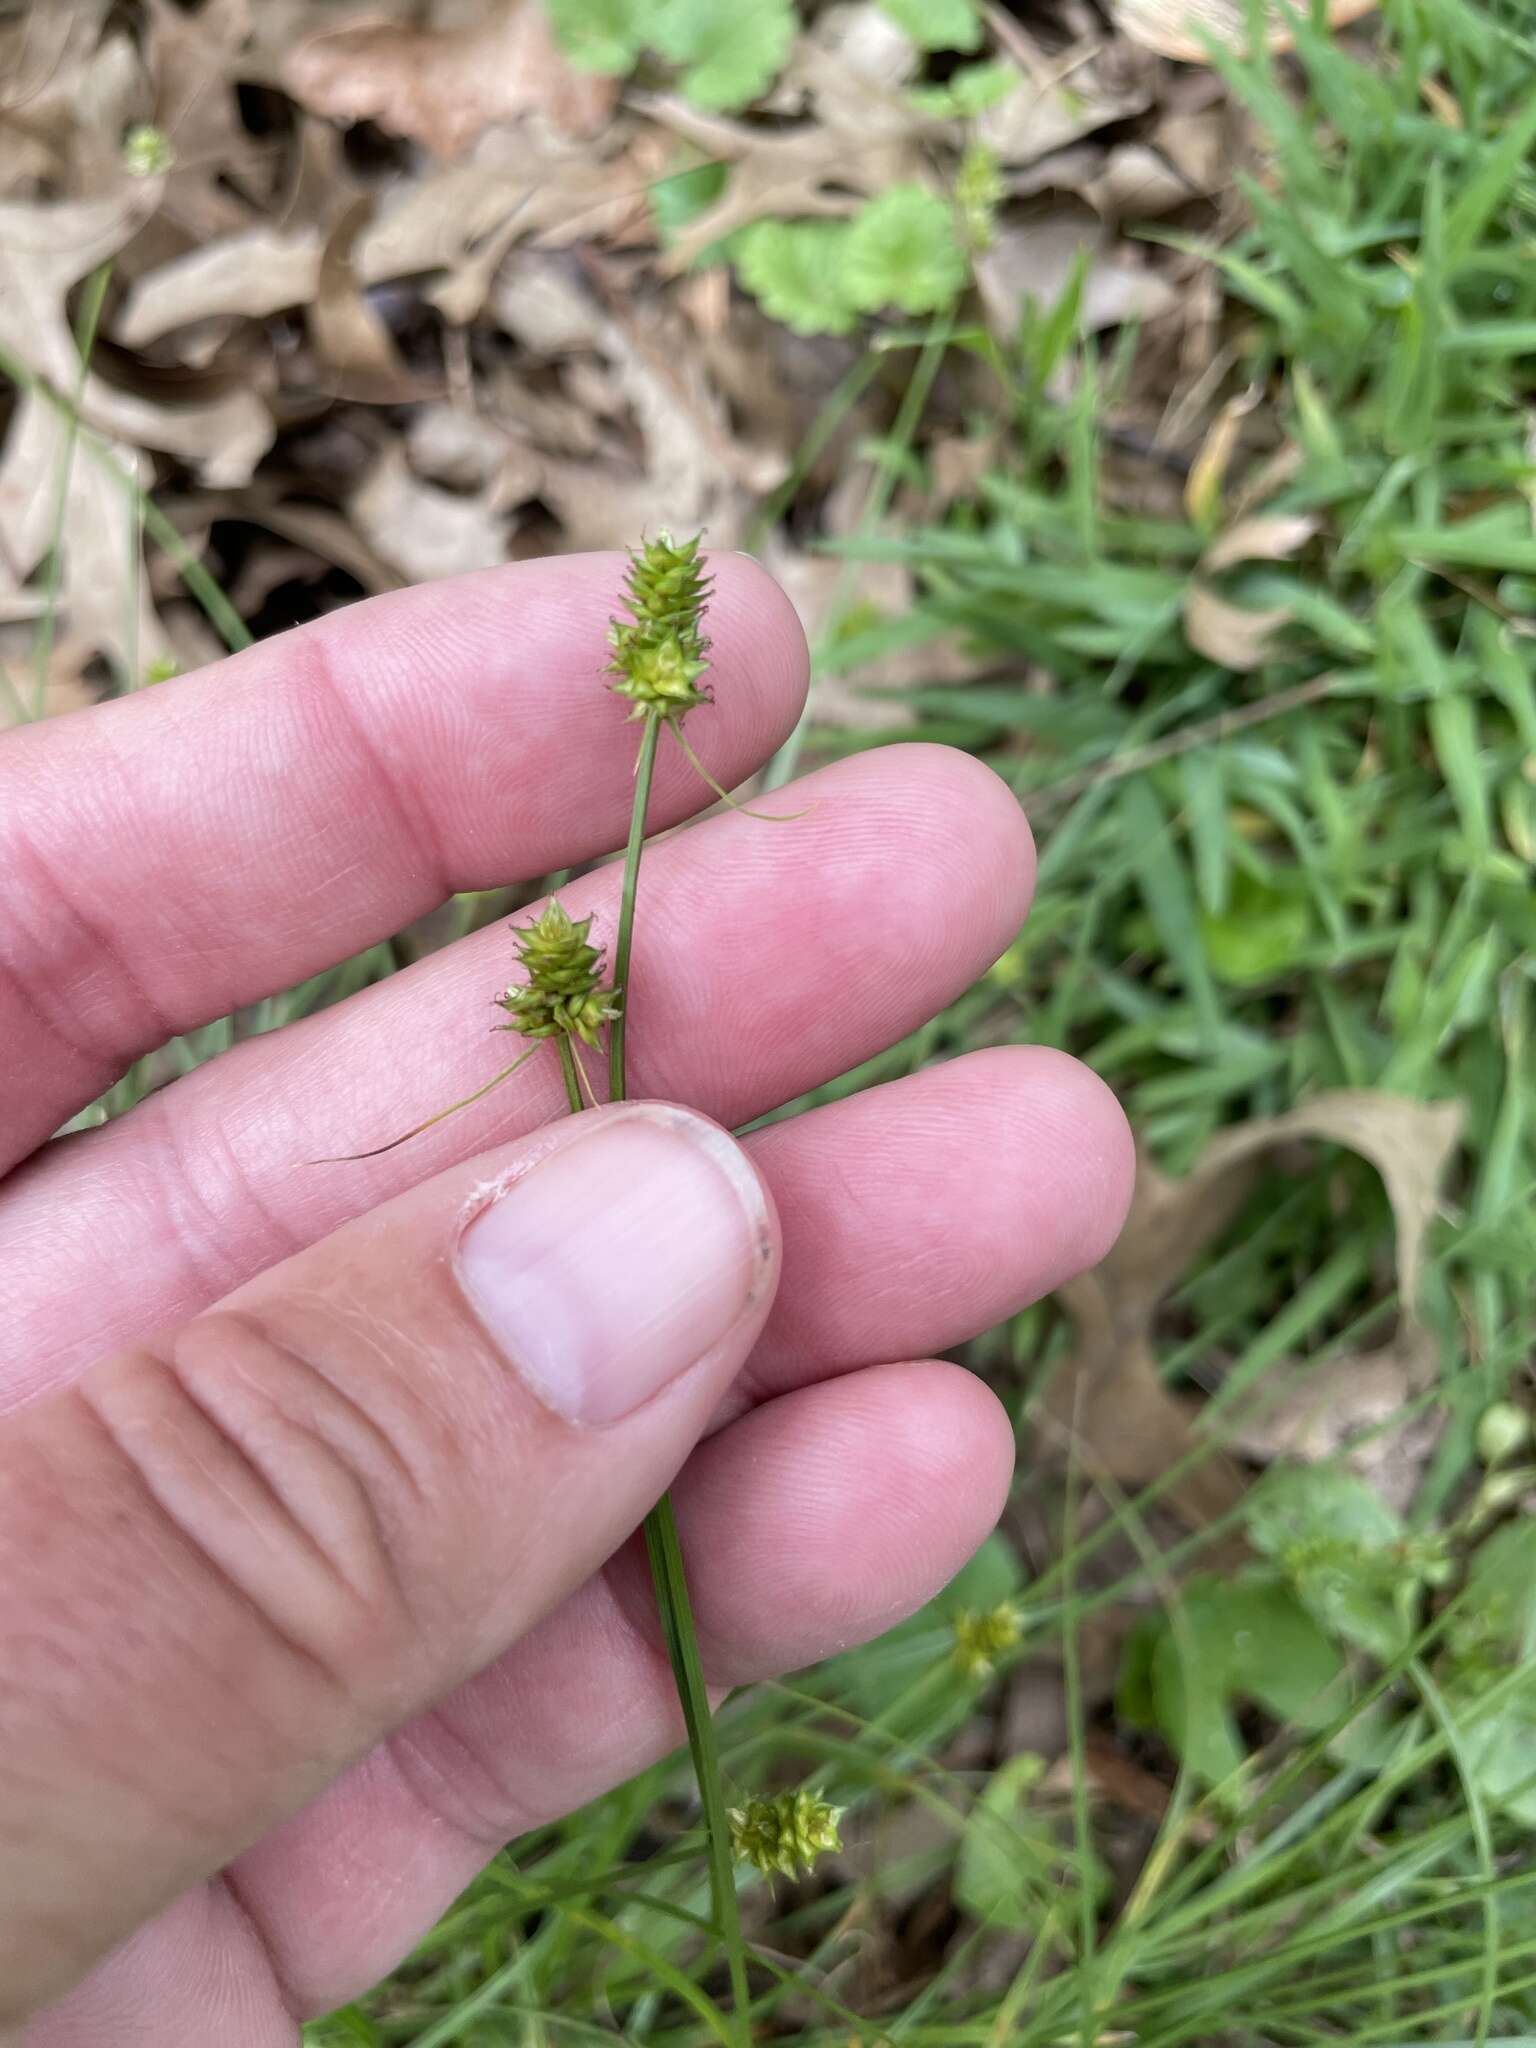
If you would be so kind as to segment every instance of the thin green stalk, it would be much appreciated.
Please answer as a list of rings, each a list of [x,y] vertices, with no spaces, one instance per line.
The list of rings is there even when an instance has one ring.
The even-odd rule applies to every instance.
[[[644,1533],[662,1628],[682,1708],[703,1811],[715,1928],[727,1956],[736,2029],[744,2043],[750,2040],[750,1994],[717,1739],[701,1662],[679,1537],[669,1495],[664,1495],[644,1522]],[[614,953],[614,985],[621,997],[620,1015],[610,1027],[610,1101],[626,1099],[624,1028],[628,1009],[628,981],[638,876],[661,719],[654,711],[645,720],[637,762],[635,794],[626,851]],[[574,1110],[582,1107],[573,1061],[565,1075]],[[570,1046],[562,1040],[562,1060],[570,1061]]]
[[[621,998],[619,1015],[610,1027],[610,1101],[620,1101],[625,1097],[625,1034],[628,1006],[628,985],[638,872],[661,720],[654,711],[645,718],[636,767],[634,800],[626,851],[614,955],[614,985]]]
[[[896,455],[909,449],[955,329],[953,313],[948,311],[935,315],[900,404],[886,446],[878,460],[869,498],[860,519],[857,540],[863,540],[874,532],[889,505],[898,480]],[[765,791],[779,788],[794,778],[813,710],[814,687],[796,727],[764,769],[761,786]],[[849,595],[854,564],[845,560],[827,616],[835,623]],[[813,672],[825,650],[825,635],[813,652]]]
[[[62,552],[76,448],[80,432],[80,411],[103,303],[112,268],[109,261],[99,266],[88,280],[75,334],[79,359],[74,397],[66,413],[64,441],[60,456],[54,512],[45,575],[45,603],[34,638],[33,658],[34,680],[30,718],[42,718],[54,646],[57,615],[62,585]]]
[[[744,2043],[750,2041],[750,1993],[717,1737],[697,1642],[679,1535],[669,1494],[664,1494],[644,1522],[644,1535],[666,1643],[683,1712],[702,1805],[716,1929],[727,1956],[736,2029]]]
[[[128,498],[149,537],[168,555],[187,589],[232,652],[252,645],[252,635],[206,568],[191,551],[171,520],[118,462],[98,436],[81,422],[78,409],[45,379],[35,376],[22,361],[0,346],[0,373],[22,390],[38,396],[72,424],[76,439],[95,463]]]
[[[561,1069],[570,1108],[574,1114],[581,1114],[584,1105],[574,1051],[570,1037],[562,1033],[557,1040]]]

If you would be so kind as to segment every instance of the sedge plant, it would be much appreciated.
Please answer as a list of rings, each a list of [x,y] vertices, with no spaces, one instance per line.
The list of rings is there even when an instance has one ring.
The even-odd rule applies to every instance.
[[[614,942],[612,983],[604,982],[602,949],[591,941],[592,916],[576,921],[554,897],[531,923],[512,927],[523,977],[495,998],[505,1020],[494,1027],[530,1041],[522,1052],[481,1086],[378,1148],[344,1157],[361,1160],[389,1151],[481,1100],[522,1068],[546,1040],[556,1048],[572,1113],[599,1102],[580,1049],[598,1050],[607,1034],[609,1102],[623,1101],[627,1091],[625,1034],[638,881],[656,759],[663,731],[670,733],[699,777],[725,804],[742,809],[704,766],[682,728],[688,712],[712,700],[703,679],[709,666],[703,619],[710,590],[699,537],[680,543],[664,532],[632,552],[621,601],[625,616],[610,622],[607,676],[641,727]],[[679,1695],[703,1809],[714,1924],[728,1960],[733,2006],[745,2040],[750,1999],[734,1874],[734,1860],[792,1875],[838,1844],[837,1810],[811,1791],[787,1793],[728,1811],[713,1720],[698,1647],[678,1530],[669,1495],[645,1518],[644,1535],[666,1644]],[[786,823],[791,815],[749,811],[745,814]]]

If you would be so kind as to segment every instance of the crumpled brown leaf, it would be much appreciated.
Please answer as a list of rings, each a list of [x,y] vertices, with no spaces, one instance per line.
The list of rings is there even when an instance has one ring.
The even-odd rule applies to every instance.
[[[1094,332],[1134,319],[1152,319],[1178,306],[1178,294],[1165,277],[1132,256],[1126,243],[1111,237],[1102,219],[1086,204],[1063,196],[1037,205],[1027,212],[1011,211],[1000,223],[990,246],[976,259],[977,284],[991,324],[999,334],[1015,335],[1026,298],[1044,310],[1056,303],[1067,288],[1077,262],[1087,255],[1081,315],[1084,330]]]
[[[128,678],[167,650],[143,576],[134,572],[140,546],[135,510],[124,481],[141,478],[139,458],[130,446],[71,436],[66,412],[79,380],[79,360],[65,307],[68,290],[119,249],[158,201],[158,191],[137,187],[125,198],[0,207],[0,345],[56,396],[37,389],[22,391],[0,457],[0,547],[17,577],[28,577],[51,547],[62,501],[60,611],[70,636],[107,655]],[[88,378],[81,398],[84,419],[113,427],[123,408],[141,404]]]
[[[1065,49],[1045,50],[1013,11],[990,9],[990,23],[999,40],[999,53],[1019,64],[1021,87],[984,111],[976,122],[977,134],[1007,166],[1030,164],[1112,124],[1145,112],[1152,105],[1156,67],[1133,45],[1106,39],[1099,32],[1083,35]]]
[[[346,394],[385,403],[398,403],[423,394],[417,381],[409,376],[386,327],[363,293],[354,260],[355,245],[374,208],[371,196],[363,195],[344,210],[330,230],[321,253],[314,299],[309,309],[309,330],[321,358],[339,378]]]
[[[348,515],[369,546],[409,582],[424,581],[498,565],[507,559],[507,521],[495,480],[475,495],[445,490],[414,475],[399,442],[390,442],[348,502]]]
[[[500,0],[480,20],[455,28],[417,28],[382,15],[362,16],[311,36],[291,52],[283,66],[283,84],[311,112],[347,123],[371,119],[390,132],[410,137],[442,157],[459,157],[487,127],[537,112],[571,135],[593,135],[604,125],[618,92],[617,80],[574,71],[561,52],[542,8],[533,0]]]
[[[719,198],[685,226],[673,242],[665,267],[675,274],[686,270],[706,247],[763,217],[843,217],[856,211],[861,200],[906,180],[932,183],[931,173],[916,143],[915,125],[900,135],[881,131],[852,135],[841,129],[808,123],[781,133],[697,110],[680,99],[636,95],[637,104],[656,122],[710,158],[731,165],[730,177]]]
[[[1207,548],[1185,592],[1183,611],[1185,635],[1196,650],[1234,672],[1247,673],[1265,664],[1276,652],[1278,636],[1293,615],[1286,605],[1256,609],[1240,606],[1217,593],[1205,579],[1247,561],[1280,561],[1294,556],[1318,531],[1319,519],[1308,513],[1258,512],[1240,518],[1214,539]]]
[[[87,708],[96,702],[99,694],[85,678],[96,651],[88,642],[70,635],[54,643],[49,653],[40,700],[37,693],[35,672],[30,658],[13,662],[0,659],[0,734],[34,717],[48,718]],[[4,604],[0,600],[0,620],[5,617]]]
[[[426,295],[455,325],[477,317],[513,242],[537,240],[546,245],[616,233],[645,207],[644,185],[631,174],[624,159],[603,159],[519,134],[485,138],[498,144],[472,163],[449,165],[404,183],[385,197],[350,245],[349,262],[354,282],[366,288],[394,279],[442,273]],[[314,303],[320,288],[325,236],[315,224],[255,229],[169,259],[134,282],[113,331],[126,346],[141,347],[202,320],[229,315],[255,316]]]
[[[1113,0],[1112,11],[1116,27],[1133,41],[1160,54],[1183,61],[1202,64],[1210,62],[1209,51],[1196,31],[1196,23],[1218,40],[1240,49],[1248,46],[1247,14],[1244,0]],[[1380,0],[1329,0],[1326,16],[1331,27],[1344,26],[1375,11]],[[1277,0],[1270,0],[1268,46],[1277,51],[1288,49],[1294,39]]]
[[[1147,1485],[1204,1443],[1207,1453],[1165,1497],[1196,1528],[1234,1506],[1244,1489],[1239,1471],[1200,1427],[1200,1403],[1169,1390],[1160,1373],[1151,1338],[1157,1310],[1202,1252],[1237,1215],[1263,1162],[1305,1140],[1340,1144],[1368,1159],[1382,1176],[1395,1221],[1399,1326],[1390,1347],[1332,1363],[1315,1381],[1276,1366],[1222,1431],[1222,1441],[1265,1456],[1347,1453],[1349,1433],[1395,1413],[1433,1375],[1433,1350],[1418,1309],[1424,1247],[1461,1129],[1462,1113],[1456,1102],[1426,1104],[1377,1090],[1329,1091],[1283,1115],[1234,1127],[1214,1137],[1191,1172],[1174,1180],[1143,1157],[1128,1222],[1115,1249],[1094,1271],[1069,1283],[1059,1294],[1076,1328],[1075,1349],[1048,1389],[1046,1411],[1056,1426],[1075,1429],[1094,1467],[1124,1486]],[[1406,1438],[1422,1443],[1423,1425],[1409,1423],[1373,1441],[1361,1458],[1375,1476],[1401,1465]],[[1328,1409],[1348,1389],[1347,1428],[1326,1427]]]
[[[270,181],[262,165],[270,157],[247,131],[240,116],[236,85],[241,73],[241,54],[252,29],[252,0],[207,0],[195,11],[176,4],[176,0],[146,0],[145,66],[153,87],[153,104],[146,114],[164,133],[174,154],[165,190],[165,208],[195,241],[244,228],[250,211],[238,194],[243,187],[259,189]]]

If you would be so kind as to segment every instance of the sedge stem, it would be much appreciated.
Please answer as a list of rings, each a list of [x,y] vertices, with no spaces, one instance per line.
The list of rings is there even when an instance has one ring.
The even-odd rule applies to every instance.
[[[736,2034],[746,2048],[750,2045],[750,1993],[718,1743],[700,1657],[680,1541],[669,1495],[664,1495],[644,1520],[644,1534],[662,1629],[680,1701],[703,1812],[714,1924],[728,1962]],[[637,759],[634,800],[624,863],[614,957],[614,985],[620,997],[620,1014],[610,1026],[610,1101],[623,1101],[626,1093],[624,1030],[628,1009],[628,981],[637,884],[661,715],[652,711],[645,720]],[[573,1108],[581,1108],[573,1057],[567,1080]],[[562,1041],[562,1056],[570,1054],[569,1045]]]
[[[702,1805],[715,1927],[727,1955],[735,2029],[742,2043],[751,2044],[750,1997],[729,1826],[716,1731],[699,1652],[679,1535],[669,1493],[664,1495],[644,1521],[644,1536],[666,1644],[681,1704]]]
[[[574,1051],[569,1035],[561,1032],[557,1041],[562,1074],[570,1107],[573,1113],[580,1114],[584,1106]]]
[[[619,1014],[610,1027],[609,1057],[611,1102],[625,1098],[625,1032],[629,1002],[628,986],[638,874],[647,811],[659,736],[660,714],[652,711],[645,718],[636,764],[634,799],[625,856],[618,923],[614,951],[614,986],[619,998]]]

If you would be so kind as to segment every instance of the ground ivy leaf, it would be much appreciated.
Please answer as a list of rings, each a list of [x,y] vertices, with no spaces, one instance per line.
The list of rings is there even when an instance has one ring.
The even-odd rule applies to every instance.
[[[1253,1576],[1229,1582],[1202,1575],[1186,1585],[1178,1626],[1170,1619],[1151,1656],[1151,1690],[1158,1721],[1193,1772],[1211,1784],[1229,1777],[1245,1758],[1231,1709],[1237,1699],[1255,1700],[1280,1718],[1304,1727],[1324,1727],[1343,1703],[1334,1689],[1344,1670],[1343,1656],[1289,1589],[1272,1579]]]
[[[1510,1661],[1529,1659],[1536,1653],[1536,1521],[1514,1521],[1506,1524],[1480,1545],[1468,1569],[1463,1596],[1447,1630],[1447,1644],[1454,1662],[1465,1669],[1490,1675]]]
[[[892,304],[914,315],[948,306],[966,283],[967,265],[951,209],[944,199],[917,184],[897,184],[862,209],[849,230],[845,269],[845,295],[858,307],[872,311]]]
[[[1015,66],[1002,61],[987,60],[959,67],[943,86],[913,86],[908,97],[918,111],[940,118],[960,119],[977,116],[1006,99],[1021,83],[1021,74]]]
[[[739,279],[768,315],[802,335],[845,334],[856,324],[856,314],[845,295],[843,283],[850,229],[846,223],[831,221],[787,221],[762,220],[742,231],[735,246]]]
[[[1063,1896],[1077,1893],[1086,1883],[1096,1898],[1104,1895],[1110,1885],[1105,1867],[1090,1850],[1086,1867],[1073,1846],[1062,1839],[1050,1817],[1032,1806],[1030,1797],[1045,1769],[1045,1758],[1026,1752],[1010,1758],[996,1771],[967,1817],[955,1868],[954,1891],[957,1904],[984,1924],[1024,1930],[1038,1928],[1051,1911],[1063,1912]]]
[[[1308,901],[1298,894],[1267,886],[1244,874],[1233,879],[1230,906],[1222,912],[1205,911],[1200,918],[1200,931],[1211,967],[1225,981],[1239,985],[1260,983],[1297,966],[1314,932]]]
[[[1327,1629],[1386,1663],[1407,1645],[1419,1578],[1406,1554],[1407,1533],[1399,1517],[1364,1480],[1338,1466],[1320,1465],[1275,1468],[1250,1497],[1246,1512],[1249,1539],[1254,1548],[1275,1561],[1307,1611]]]
[[[921,49],[971,51],[977,48],[981,40],[982,26],[973,0],[879,0],[880,7]]]
[[[685,96],[697,106],[717,110],[740,108],[760,96],[773,81],[789,53],[798,23],[790,0],[664,0],[649,29],[649,39],[658,52],[672,62],[687,67],[680,85]]]
[[[572,64],[581,69],[613,75],[625,73],[634,67],[647,36],[639,18],[643,0],[544,0],[545,11],[563,52]]]

